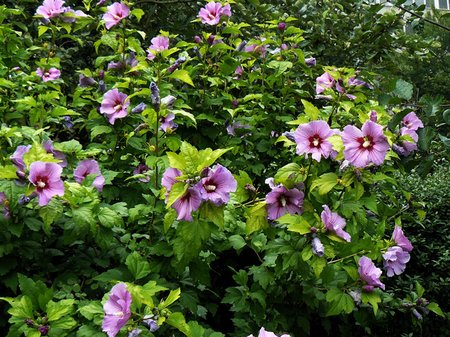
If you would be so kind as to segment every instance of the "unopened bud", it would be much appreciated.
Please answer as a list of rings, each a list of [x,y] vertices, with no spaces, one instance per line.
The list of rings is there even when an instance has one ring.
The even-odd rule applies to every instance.
[[[280,22],[279,24],[278,22],[278,28],[280,31],[284,31],[286,28],[286,24],[284,22]]]
[[[320,257],[322,257],[324,254],[324,247],[319,238],[318,237],[314,237],[312,241],[312,250],[314,254]]]
[[[41,334],[41,336],[46,336],[48,334],[50,327],[47,325],[42,325],[44,326],[40,326],[38,329],[38,330]]]
[[[198,44],[202,42],[202,38],[199,36],[195,36],[194,38],[194,42]]]
[[[413,308],[412,313],[418,320],[423,320],[423,316],[415,309],[414,310]]]
[[[99,86],[98,90],[103,93],[106,91],[106,86],[103,80],[101,80],[98,82]]]
[[[243,40],[242,41],[238,46],[236,50],[236,51],[241,52],[243,50],[247,43],[247,41]]]
[[[208,44],[211,45],[212,45],[215,39],[215,35],[211,34],[210,34],[207,40]]]
[[[132,109],[132,113],[137,113],[135,114],[142,113],[147,107],[147,106],[144,102],[140,102],[142,103],[139,103],[136,107]]]
[[[156,111],[159,111],[160,109],[161,99],[160,101],[159,89],[156,83],[155,82],[151,82],[150,86],[151,94],[151,98],[153,106]]]

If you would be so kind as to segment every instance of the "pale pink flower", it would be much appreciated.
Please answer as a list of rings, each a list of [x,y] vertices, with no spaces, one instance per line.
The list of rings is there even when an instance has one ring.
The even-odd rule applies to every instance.
[[[386,154],[390,147],[383,132],[382,126],[370,121],[366,121],[360,130],[354,126],[350,125],[346,126],[342,134],[342,138],[344,145],[344,156],[353,166],[362,168],[367,166],[371,163],[377,165],[381,165],[384,161]]]
[[[85,178],[90,175],[95,175],[92,185],[100,192],[102,192],[105,182],[105,178],[101,173],[100,168],[96,160],[91,159],[87,159],[80,162],[77,167],[74,171],[74,178],[77,183],[82,183]]]
[[[153,60],[159,52],[160,53],[169,48],[169,38],[164,36],[159,36],[152,38],[151,43],[151,44],[148,49],[148,53],[147,57],[149,60]]]
[[[173,203],[172,208],[176,210],[178,216],[177,220],[193,221],[192,212],[196,211],[200,206],[202,202],[202,198],[198,188],[191,187],[187,189],[187,190],[183,196],[178,199]]]
[[[127,95],[118,91],[118,89],[113,89],[106,92],[102,101],[100,109],[100,113],[106,115],[110,123],[114,124],[116,119],[126,117],[128,114],[127,109],[130,103],[127,99]]]
[[[384,290],[386,286],[380,281],[380,277],[382,273],[381,269],[377,268],[374,264],[371,259],[363,255],[358,262],[359,267],[358,268],[358,272],[361,280],[365,282],[368,287],[364,289],[368,290],[367,291],[371,290],[375,287],[378,287]]]
[[[327,139],[336,133],[334,132],[325,121],[316,121],[312,121],[306,124],[301,124],[293,134],[296,144],[297,144],[296,151],[298,155],[305,154],[306,158],[310,153],[313,159],[320,162],[322,156],[327,159],[333,150],[331,143]]]
[[[347,225],[345,219],[341,217],[338,213],[332,212],[327,205],[323,205],[324,209],[321,214],[321,219],[325,226],[326,230],[333,232],[338,236],[345,240],[345,241],[350,242],[352,237],[346,232],[342,229]]]
[[[60,75],[61,74],[59,69],[53,67],[47,70],[46,70],[42,68],[37,68],[36,70],[36,74],[40,77],[42,78],[43,82],[59,79]]]
[[[331,88],[334,86],[335,82],[334,78],[328,73],[326,71],[325,73],[321,75],[322,76],[316,78],[316,94],[320,94],[324,92],[326,88]]]
[[[406,263],[410,260],[410,254],[398,246],[394,246],[389,248],[383,255],[383,264],[386,271],[388,277],[391,277],[395,275],[399,275],[404,272],[406,267]]]
[[[259,332],[257,337],[278,337],[275,333],[268,331],[266,331],[264,327],[262,327]],[[290,337],[290,335],[284,334],[279,337]],[[248,337],[254,337],[253,335],[249,335]]]
[[[397,246],[401,247],[403,249],[408,252],[411,252],[413,248],[412,244],[404,234],[402,228],[396,225],[393,232],[393,238]]]
[[[237,183],[231,172],[226,168],[219,164],[216,164],[214,168],[210,169],[210,168],[205,169],[204,173],[205,177],[201,179],[197,186],[199,189],[202,199],[211,201],[214,204],[218,206],[228,203],[230,196],[230,192],[235,192],[237,187]]]
[[[120,21],[128,16],[130,12],[129,7],[124,4],[125,3],[119,3],[117,2],[107,7],[107,11],[103,16],[103,20],[105,21],[105,25],[107,29],[109,29],[114,26],[118,24]]]
[[[59,16],[59,15],[63,13],[65,9],[65,7],[63,7],[64,1],[60,0],[44,0],[42,4],[42,5],[37,8],[36,13],[37,15],[41,15],[43,18],[48,19]]]
[[[219,23],[222,16],[226,16],[231,17],[231,8],[229,4],[227,4],[224,6],[220,3],[212,1],[205,5],[205,7],[200,9],[198,16],[201,20],[203,24],[213,25],[217,25]]]
[[[104,309],[105,315],[102,324],[102,330],[108,334],[108,337],[115,337],[119,332],[122,327],[127,323],[131,316],[131,308],[132,298],[130,293],[126,288],[126,283],[117,283],[111,290],[110,296],[104,305]]]
[[[424,126],[422,122],[417,116],[414,112],[409,112],[402,120],[402,125],[410,130],[415,131],[417,131],[419,128],[423,128]]]
[[[46,162],[37,161],[30,164],[29,181],[36,187],[35,192],[37,193],[39,206],[43,206],[47,205],[54,196],[64,196],[64,184],[61,179],[62,167],[56,163]]]

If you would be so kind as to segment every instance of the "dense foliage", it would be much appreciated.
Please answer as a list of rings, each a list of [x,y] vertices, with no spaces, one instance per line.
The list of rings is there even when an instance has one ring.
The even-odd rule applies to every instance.
[[[448,308],[440,301],[439,287],[448,280],[446,246],[422,227],[429,227],[446,237],[448,190],[435,182],[448,177],[448,138],[449,114],[444,97],[430,94],[417,99],[409,76],[393,70],[396,60],[388,46],[418,39],[403,33],[401,16],[358,1],[287,2],[292,13],[281,12],[278,2],[240,1],[159,5],[151,2],[75,1],[24,1],[20,7],[9,1],[0,7],[0,39],[5,48],[0,51],[0,225],[1,325],[7,337],[72,336],[80,337],[182,335],[196,337],[245,336],[265,329],[294,336],[340,334],[410,333],[414,330],[444,335]],[[359,25],[351,32],[331,27],[348,15]],[[437,167],[425,190],[413,183]],[[442,327],[435,329],[427,325],[429,312]],[[426,48],[432,41],[422,41],[415,49]],[[386,326],[400,317],[405,324]]]

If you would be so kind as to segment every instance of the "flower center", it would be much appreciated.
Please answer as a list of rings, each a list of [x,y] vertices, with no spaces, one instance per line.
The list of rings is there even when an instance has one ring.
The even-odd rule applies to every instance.
[[[312,144],[313,142],[313,144],[315,147],[319,147],[318,146],[320,143],[320,139],[316,138],[314,138]]]
[[[315,135],[311,137],[309,137],[310,146],[315,147],[316,147],[316,148],[320,146],[321,142],[321,140],[320,136],[316,134],[317,135]]]
[[[217,187],[214,185],[204,185],[205,190],[209,192],[211,192],[215,191]]]
[[[368,140],[365,140],[363,144],[361,145],[365,148],[366,148],[370,146],[371,144],[372,143]]]
[[[115,106],[114,109],[116,111],[118,111],[122,109],[122,105],[120,104],[119,104]]]
[[[287,203],[287,202],[284,196],[282,196],[279,201],[281,202],[279,203],[283,206],[281,207],[285,207]]]
[[[124,312],[122,311],[117,311],[119,312],[115,312],[114,311],[113,316],[122,317],[124,316]]]
[[[39,180],[37,183],[37,186],[42,189],[46,186],[46,183],[43,181]]]

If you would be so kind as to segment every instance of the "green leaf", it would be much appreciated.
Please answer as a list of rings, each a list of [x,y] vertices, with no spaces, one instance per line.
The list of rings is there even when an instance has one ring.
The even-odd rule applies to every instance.
[[[142,17],[145,13],[142,9],[138,8],[136,8],[132,10],[130,14],[136,17],[138,22],[140,21]]]
[[[426,308],[438,315],[445,318],[445,315],[437,303],[433,302],[430,302],[427,306]]]
[[[35,143],[28,152],[24,154],[23,159],[24,162],[28,168],[30,168],[30,164],[37,161],[48,162],[52,162],[57,163],[62,161],[58,159],[55,159],[51,153],[47,153],[45,149],[39,144]]]
[[[278,170],[274,177],[275,182],[282,184],[288,188],[293,188],[296,183],[306,180],[305,170],[296,163],[291,163],[284,166]]]
[[[267,213],[266,206],[266,202],[257,202],[248,212],[246,224],[246,234],[248,235],[261,229],[268,228]]]
[[[14,165],[8,165],[4,166],[0,166],[0,179],[16,179],[18,178],[16,173],[17,169]]]
[[[326,316],[338,315],[342,313],[348,313],[352,312],[353,308],[355,307],[353,299],[347,294],[343,292],[337,288],[333,288],[328,291],[326,295],[326,299],[329,304],[329,308],[326,314]]]
[[[104,315],[104,311],[102,306],[100,302],[98,301],[90,301],[89,304],[79,307],[78,312],[79,310],[80,314],[89,320],[93,320],[94,316],[103,317]]]
[[[180,154],[177,154],[172,152],[168,152],[167,155],[169,162],[171,168],[175,168],[180,170],[183,171],[186,169],[186,161],[184,157]]]
[[[416,281],[415,284],[416,292],[419,297],[422,297],[425,291],[423,287],[421,286],[419,282]]]
[[[201,206],[199,211],[201,216],[211,221],[220,228],[224,228],[224,209],[225,205],[219,206],[214,205],[210,202],[204,202]]]
[[[198,152],[198,157],[202,159],[201,163],[197,166],[197,172],[199,172],[204,168],[208,167],[215,163],[215,161],[219,158],[224,154],[232,149],[233,148],[221,149],[213,150],[209,148],[205,149]]]
[[[184,110],[172,110],[172,114],[173,113],[176,115],[180,115],[189,118],[196,126],[197,122],[194,115],[191,113]]]
[[[23,275],[19,273],[17,274],[19,283],[19,287],[23,295],[27,296],[31,299],[33,303],[33,307],[38,308],[44,311],[46,307],[48,302],[52,299],[53,295],[53,289],[47,287],[43,282],[39,280],[35,281],[34,280]]]
[[[165,322],[170,325],[174,327],[184,334],[185,336],[189,337],[193,337],[189,326],[186,322],[184,317],[181,313],[177,312],[175,312],[169,316]]]
[[[184,182],[176,182],[172,187],[168,196],[166,208],[170,208],[176,200],[182,197],[186,192],[189,186],[189,185]]]
[[[202,243],[207,240],[210,236],[210,232],[209,223],[202,221],[194,221],[190,223],[184,221],[178,225],[177,232],[177,236],[174,242],[174,252],[177,259],[181,264],[187,263],[197,256],[201,249]]]
[[[252,185],[252,181],[248,174],[244,171],[239,171],[239,175],[234,176],[238,184],[236,192],[233,193],[231,197],[232,200],[236,200],[239,204],[249,199],[250,195],[250,193],[248,189],[247,188],[248,184],[250,186]]]
[[[38,28],[38,37],[39,37],[45,33],[50,27],[45,25],[40,25]]]
[[[50,232],[50,225],[60,218],[59,217],[63,214],[63,207],[60,200],[53,198],[52,199],[47,205],[40,208],[39,210],[39,214],[42,219],[44,223],[44,230],[48,235]]]
[[[179,70],[175,70],[172,74],[169,75],[170,78],[174,78],[182,81],[194,87],[195,87],[194,83],[193,83],[188,71],[180,69],[177,69]]]
[[[361,295],[361,299],[364,304],[370,303],[371,304],[373,309],[374,315],[376,315],[378,310],[378,303],[381,303],[381,298],[379,293],[377,292],[379,291],[374,291],[369,293],[365,292],[362,292]]]
[[[301,99],[301,101],[304,107],[304,111],[311,121],[317,120],[319,116],[320,112],[320,110],[311,103],[303,99]]]
[[[51,327],[52,329],[56,329],[69,330],[77,326],[77,323],[74,318],[65,316],[67,317],[63,317],[60,319],[51,323]]]
[[[136,252],[131,253],[133,254],[128,255],[128,256],[125,263],[132,275],[134,276],[135,280],[141,279],[149,275],[151,270],[150,265],[148,261],[142,257]]]
[[[39,330],[34,330],[28,329],[28,331],[26,335],[26,337],[41,337],[41,332],[37,331]]]
[[[112,132],[114,130],[109,126],[97,125],[92,128],[91,131],[90,135],[91,139],[92,140],[98,136],[99,135],[104,134],[108,134]]]
[[[398,79],[395,85],[395,89],[393,92],[396,96],[406,100],[410,100],[412,98],[413,92],[413,85],[401,79]]]
[[[301,235],[310,233],[311,225],[302,216],[296,215],[286,214],[281,217],[277,219],[277,222],[281,224],[287,224],[288,226],[287,230],[303,234]]]
[[[170,292],[167,298],[161,302],[158,306],[158,309],[161,310],[168,307],[180,298],[181,291],[179,287],[178,289],[172,290]]]
[[[8,311],[9,314],[15,318],[21,319],[25,319],[29,318],[34,317],[33,310],[33,306],[32,301],[28,296],[24,295],[19,299],[14,299],[10,300],[1,296],[0,300],[4,300],[8,301],[11,306],[11,307]]]
[[[59,143],[54,143],[54,149],[65,153],[77,153],[82,150],[82,145],[76,140],[69,140],[71,141],[67,141]]]
[[[321,274],[327,263],[325,258],[316,256],[317,255],[313,255],[311,260],[310,262],[310,266],[312,267],[316,277],[319,278]]]
[[[48,321],[50,322],[58,320],[62,317],[69,314],[73,311],[73,306],[75,302],[75,300],[71,299],[66,299],[58,302],[49,301],[47,304],[46,312],[47,312]]]
[[[239,235],[233,235],[228,238],[232,247],[236,250],[238,250],[246,246],[246,243],[243,237]]]
[[[326,194],[334,188],[338,183],[338,176],[334,173],[325,173],[318,178],[314,180],[311,186],[311,191],[318,187],[319,194],[322,195]]]
[[[77,337],[105,337],[105,333],[103,332],[99,332],[98,327],[96,326],[94,327],[86,325],[82,325],[77,331]]]
[[[97,215],[99,220],[102,225],[108,228],[111,228],[115,226],[120,227],[124,226],[123,225],[123,220],[121,216],[118,213],[111,209],[107,207],[100,207],[100,210],[99,210]]]

